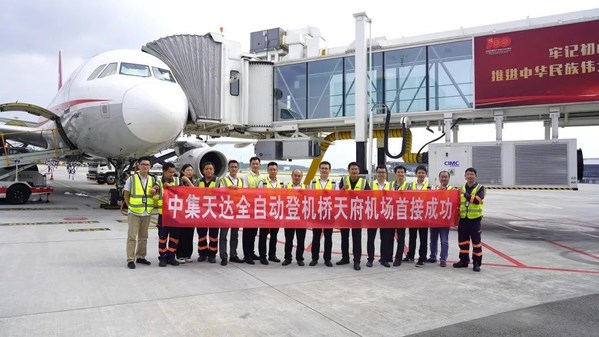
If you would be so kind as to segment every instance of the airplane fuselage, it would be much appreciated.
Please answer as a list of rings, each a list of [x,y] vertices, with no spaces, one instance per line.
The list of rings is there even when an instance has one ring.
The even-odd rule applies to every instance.
[[[70,141],[78,148],[88,155],[106,158],[132,158],[155,153],[172,144],[184,128],[188,113],[187,98],[166,65],[155,57],[137,50],[116,50],[97,55],[74,71],[47,109],[61,116],[60,121]]]

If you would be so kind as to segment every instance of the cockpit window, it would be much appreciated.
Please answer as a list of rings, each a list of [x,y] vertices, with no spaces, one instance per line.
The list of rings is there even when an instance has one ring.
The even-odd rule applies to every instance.
[[[117,69],[117,63],[110,63],[101,73],[98,77],[99,78],[101,78],[109,76],[115,74]]]
[[[152,70],[154,77],[160,80],[166,81],[175,82],[175,80],[173,76],[169,70],[164,69],[156,67],[152,67]]]
[[[149,66],[145,65],[129,63],[122,62],[120,68],[120,74],[134,76],[145,77],[149,77],[150,75],[150,71]]]
[[[91,80],[97,77],[98,75],[106,65],[107,64],[103,64],[99,66],[91,73],[87,80]]]

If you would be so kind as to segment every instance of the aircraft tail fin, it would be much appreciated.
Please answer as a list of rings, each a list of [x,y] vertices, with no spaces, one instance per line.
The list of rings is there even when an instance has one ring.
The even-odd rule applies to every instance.
[[[60,90],[61,89],[63,84],[62,69],[62,50],[59,50],[58,59],[58,90]]]

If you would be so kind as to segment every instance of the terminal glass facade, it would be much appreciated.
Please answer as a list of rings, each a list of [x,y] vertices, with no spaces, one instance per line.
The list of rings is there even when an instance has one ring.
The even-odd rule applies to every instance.
[[[377,52],[372,54],[372,70],[370,74],[368,86],[371,104],[385,103],[393,113],[412,112],[472,108],[473,96],[473,71],[472,42],[470,40],[433,45]],[[285,65],[275,66],[275,92],[274,121],[313,119],[351,116],[355,115],[355,56],[347,56]]]

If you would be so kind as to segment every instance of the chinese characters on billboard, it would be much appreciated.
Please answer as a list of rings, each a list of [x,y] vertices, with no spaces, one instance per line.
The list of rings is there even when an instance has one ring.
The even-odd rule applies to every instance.
[[[475,108],[483,108],[599,101],[599,20],[581,23],[571,24],[478,37],[474,38],[475,84]]]

